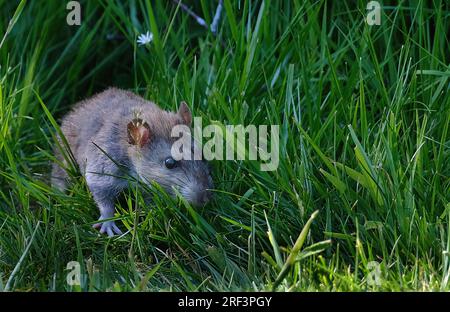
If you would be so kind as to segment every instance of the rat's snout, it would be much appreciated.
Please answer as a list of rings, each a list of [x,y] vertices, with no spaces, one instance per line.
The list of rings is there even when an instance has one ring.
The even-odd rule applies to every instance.
[[[195,183],[193,183],[192,188],[192,203],[196,206],[203,206],[211,200],[213,193],[211,190],[215,187],[211,176],[208,171],[203,168],[203,170],[194,175],[194,179]],[[204,163],[199,163],[202,164]]]
[[[196,206],[203,206],[209,202],[212,198],[213,194],[212,190],[214,186],[213,183],[211,176],[203,176],[202,179],[203,180],[200,187],[198,187],[196,191],[194,196],[193,201]]]
[[[184,184],[178,186],[180,186],[181,193],[185,199],[193,205],[199,207],[203,206],[209,202],[213,196],[214,183],[208,167],[206,162],[202,161],[189,161],[191,162],[184,162],[186,170],[182,173],[186,174],[179,180],[183,180]]]
[[[196,196],[195,203],[196,205],[201,206],[202,206],[209,202],[212,197],[212,193],[210,190],[206,189],[205,190],[199,191]]]

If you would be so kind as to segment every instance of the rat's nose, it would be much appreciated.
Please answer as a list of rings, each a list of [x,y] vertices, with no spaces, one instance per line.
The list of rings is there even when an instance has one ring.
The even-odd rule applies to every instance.
[[[208,190],[203,190],[199,192],[198,191],[196,198],[196,203],[201,206],[206,205],[204,204],[208,203],[212,196],[212,192]]]

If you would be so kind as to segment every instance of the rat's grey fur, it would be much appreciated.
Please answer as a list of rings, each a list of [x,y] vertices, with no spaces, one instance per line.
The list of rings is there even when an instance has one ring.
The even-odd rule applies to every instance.
[[[212,188],[212,181],[207,164],[203,161],[191,161],[183,160],[179,161],[177,167],[172,169],[167,169],[164,164],[164,160],[171,155],[171,146],[175,139],[171,137],[171,130],[175,125],[190,123],[191,117],[189,110],[189,121],[186,121],[186,111],[174,113],[161,110],[158,106],[130,92],[111,88],[87,100],[80,102],[62,120],[61,129],[68,142],[75,159],[100,210],[100,221],[114,216],[114,203],[116,196],[130,184],[126,179],[121,179],[124,175],[123,168],[132,176],[148,183],[154,181],[158,183],[170,194],[174,195],[173,187],[177,188],[182,195],[190,202],[197,205],[206,203],[210,196],[208,189]],[[150,132],[150,141],[142,147],[130,144],[127,132],[127,125],[136,118],[141,119],[148,124]],[[52,172],[52,185],[62,190],[66,188],[68,173],[55,162]],[[101,227],[100,233],[106,233],[110,236],[121,233],[113,221],[99,222],[95,227]],[[63,164],[64,160],[59,151],[55,150],[56,156]]]

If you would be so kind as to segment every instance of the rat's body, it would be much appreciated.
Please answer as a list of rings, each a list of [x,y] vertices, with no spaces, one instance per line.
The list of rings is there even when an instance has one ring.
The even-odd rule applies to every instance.
[[[130,92],[111,88],[87,100],[78,103],[71,112],[62,119],[61,130],[66,138],[77,163],[100,210],[100,220],[114,217],[114,202],[119,192],[130,185],[125,177],[124,172],[147,183],[154,181],[160,184],[167,192],[174,195],[172,187],[177,188],[183,197],[195,204],[204,204],[210,198],[208,189],[212,188],[212,180],[206,163],[202,161],[186,160],[175,161],[171,156],[171,147],[175,139],[170,136],[173,126],[184,124],[189,126],[192,118],[189,109],[185,103],[181,104],[178,112],[174,113],[161,110],[158,106]],[[66,189],[67,175],[64,169],[55,163],[52,172],[52,184],[62,190]],[[96,224],[96,227],[101,227],[100,232],[112,236],[114,232],[121,233],[112,220]],[[57,158],[64,163],[61,153],[56,150]]]

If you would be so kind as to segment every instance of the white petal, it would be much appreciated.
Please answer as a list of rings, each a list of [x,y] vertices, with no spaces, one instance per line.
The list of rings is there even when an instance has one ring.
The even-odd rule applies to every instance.
[[[138,36],[137,43],[140,43],[138,44],[143,45],[149,43],[153,40],[153,34],[151,32],[147,31],[145,34],[141,34]]]

